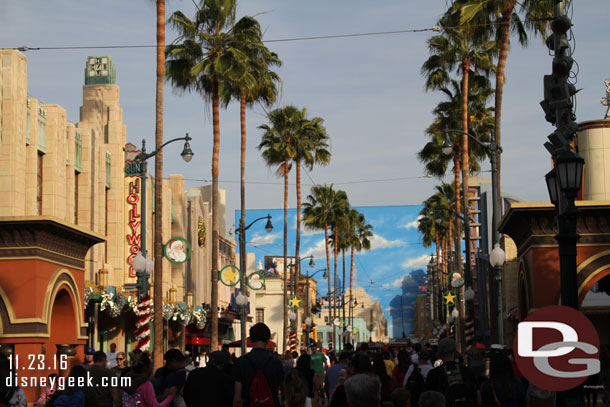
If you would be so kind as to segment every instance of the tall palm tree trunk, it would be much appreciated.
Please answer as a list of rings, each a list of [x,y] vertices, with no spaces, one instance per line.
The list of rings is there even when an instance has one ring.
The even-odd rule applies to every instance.
[[[219,149],[220,137],[219,114],[219,97],[218,80],[212,77],[212,99],[213,121],[213,147],[212,170],[212,262],[211,269],[212,273],[211,296],[211,327],[210,346],[212,351],[218,350],[218,282],[219,260],[219,216],[218,212],[219,202],[218,179],[219,171]]]
[[[353,282],[354,260],[354,248],[352,245],[351,249],[350,270],[349,300],[350,299],[349,315],[350,325],[352,325],[352,330],[349,334],[350,340],[351,341],[353,329],[353,316],[354,312],[353,305],[353,297],[352,290]]]
[[[240,238],[243,233],[245,233],[246,221],[245,179],[246,144],[246,93],[242,92],[240,96],[240,113],[241,135],[241,149],[240,172]],[[244,280],[247,272],[246,248],[242,246],[241,242],[243,241],[245,246],[245,239],[240,239],[240,265],[241,272],[240,283],[240,290],[246,291],[245,290],[246,285]],[[245,321],[240,321],[241,327],[241,331],[240,335],[241,341],[245,341],[244,334],[246,331],[246,318],[247,308],[242,316],[240,312],[240,317]]]
[[[298,282],[300,279],[300,238],[301,216],[301,169],[300,162],[296,160],[296,176],[297,208],[296,223],[297,221],[296,230],[295,255],[296,262],[295,269],[295,293],[297,292]]]
[[[328,294],[327,298],[329,306],[328,312],[329,314],[329,324],[332,324],[332,312],[330,296],[331,294],[331,284],[330,261],[329,245],[328,228],[328,223],[326,219],[324,224],[325,240],[326,259],[327,267],[327,272],[328,290]],[[327,338],[330,333],[327,329]]]
[[[337,266],[338,260],[337,262],[338,252],[338,225],[335,221],[334,228],[335,240],[333,245],[334,263],[334,281],[333,304],[333,320],[337,317]],[[334,323],[332,323],[333,329],[333,349],[337,348],[335,343],[336,335],[336,327]]]
[[[155,158],[155,207],[154,256],[154,286],[153,293],[154,313],[158,316],[162,315],[163,283],[162,238],[162,202],[163,158],[162,151],[159,151]],[[165,74],[165,0],[156,0],[157,16],[156,20],[157,28],[157,46],[156,99],[156,118],[155,141],[156,148],[160,148],[163,143],[163,82]],[[159,317],[158,322],[153,324],[154,330],[153,361],[155,369],[163,366],[163,320]]]
[[[501,146],[501,124],[502,114],[503,90],[505,75],[505,68],[509,50],[510,38],[510,26],[513,12],[516,2],[510,2],[502,12],[502,24],[500,28],[500,53],[498,59],[496,77],[495,91],[494,126],[496,143]],[[496,177],[496,191],[492,192],[496,194],[497,202],[501,202],[501,155],[498,151],[496,155],[496,164],[497,168]]]
[[[470,168],[469,161],[469,139],[467,135],[462,134],[461,157],[463,208],[463,212],[465,227],[465,233],[469,233],[469,210],[469,172]],[[468,102],[469,76],[470,62],[467,58],[462,65],[463,72],[462,93],[462,131],[468,133]],[[465,252],[468,260],[470,257],[470,247],[465,247]],[[465,241],[469,242],[469,236],[465,236]],[[465,274],[471,272],[471,270],[467,270]],[[465,264],[469,264],[467,260]]]
[[[342,315],[344,326],[344,330],[343,328],[344,333],[347,332],[346,326],[347,326],[345,311],[345,291],[346,279],[345,258],[345,250],[346,249],[342,248],[342,267],[343,265],[342,275],[343,279],[342,280],[342,292],[341,290],[342,298]],[[344,336],[343,341],[344,343],[346,339]]]
[[[284,330],[283,341],[283,348],[285,352],[287,349],[287,337],[289,333],[288,312],[288,306],[287,302],[288,292],[288,281],[287,279],[290,269],[287,264],[288,250],[287,240],[288,202],[289,185],[288,180],[288,174],[289,157],[286,152],[284,160],[284,227],[283,231],[284,245],[283,255],[284,261],[284,277],[283,308],[284,312],[283,325]]]
[[[461,164],[460,166],[459,147],[454,156],[455,194],[455,210],[456,214],[460,213],[461,209],[461,199],[460,188],[461,184],[460,179]],[[460,270],[462,270],[461,253],[460,229],[459,224],[459,217],[456,215],[454,215],[455,223],[455,241],[454,245],[455,249],[455,260],[456,262],[455,267]]]

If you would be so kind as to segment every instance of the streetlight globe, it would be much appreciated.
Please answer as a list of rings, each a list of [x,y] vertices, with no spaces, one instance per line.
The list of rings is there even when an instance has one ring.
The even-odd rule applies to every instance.
[[[190,162],[194,154],[192,150],[191,149],[189,141],[192,139],[188,136],[187,132],[186,135],[185,139],[186,139],[183,150],[181,154],[181,155],[185,162]]]
[[[269,233],[271,233],[273,229],[273,226],[271,222],[271,217],[272,216],[268,215],[267,222],[265,226],[265,230]]]
[[[313,257],[312,255],[309,263],[309,267],[312,268],[315,266],[314,259],[313,261]]]
[[[312,325],[312,321],[310,317],[306,317],[304,323],[305,321],[306,326],[310,327]]]
[[[441,148],[442,152],[445,156],[449,156],[452,154],[453,150],[453,146],[448,134],[445,134],[445,136],[443,144]]]
[[[292,321],[296,320],[297,316],[295,312],[291,310],[290,310],[288,314],[289,319]]]
[[[240,292],[237,296],[236,299],[236,303],[241,306],[244,305],[246,305],[248,301],[248,299],[244,294]]]
[[[142,254],[142,252],[138,251],[132,262],[132,265],[136,272],[146,271],[146,259]]]
[[[495,244],[490,256],[490,264],[494,267],[498,266],[502,266],[504,264],[506,256],[505,252],[501,248],[499,244],[500,243],[495,243]]]
[[[150,258],[146,258],[146,264],[145,269],[146,267],[146,272],[150,274],[151,273],[153,272],[154,268],[154,264],[152,259]]]
[[[327,279],[328,277],[328,275],[326,271],[324,271],[323,276],[322,275],[323,279]]]
[[[459,316],[459,312],[455,307],[451,313],[451,316],[454,318],[458,318]]]
[[[466,301],[470,301],[474,300],[475,296],[475,292],[474,291],[471,287],[467,287],[464,293],[464,298]]]

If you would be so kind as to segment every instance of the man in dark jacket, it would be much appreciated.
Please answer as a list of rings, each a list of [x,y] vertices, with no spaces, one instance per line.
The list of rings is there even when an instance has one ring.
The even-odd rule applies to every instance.
[[[228,358],[226,352],[222,351],[215,351],[210,354],[206,367],[202,368],[198,368],[190,372],[187,378],[183,391],[183,397],[188,407],[231,407],[233,400],[234,384],[232,378],[226,374],[223,370],[224,365],[228,363]]]
[[[175,387],[179,393],[183,387],[186,380],[187,373],[184,368],[186,364],[186,358],[180,350],[176,349],[170,349],[164,354],[165,365],[157,370],[154,375],[154,380],[153,382],[156,395],[158,396],[164,393],[167,388],[171,387]]]
[[[430,390],[437,391],[445,395],[446,403],[447,407],[460,406],[476,406],[476,393],[474,377],[469,368],[457,361],[456,356],[456,344],[454,339],[447,337],[439,341],[438,350],[438,355],[442,361],[441,365],[431,370],[426,377],[425,390]]]

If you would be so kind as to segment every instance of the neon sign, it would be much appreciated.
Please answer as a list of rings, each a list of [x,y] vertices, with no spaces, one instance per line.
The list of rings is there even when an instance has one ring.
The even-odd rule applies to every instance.
[[[128,207],[128,234],[126,235],[128,246],[128,250],[129,254],[127,258],[128,273],[129,277],[136,277],[135,271],[132,265],[133,261],[141,247],[141,215],[139,211],[140,191],[140,178],[135,177],[133,180],[129,181],[128,188],[129,193],[126,200]]]

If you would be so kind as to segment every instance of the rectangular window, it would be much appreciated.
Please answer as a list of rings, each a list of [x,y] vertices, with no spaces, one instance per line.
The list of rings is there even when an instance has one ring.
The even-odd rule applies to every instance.
[[[109,188],[105,188],[105,234],[106,238],[105,245],[105,262],[108,263],[108,237],[109,229],[108,227],[109,223],[108,219],[109,213]]]
[[[107,151],[106,153],[105,168],[105,184],[106,188],[110,188],[111,186],[111,153]]]
[[[319,342],[323,342],[323,334],[322,332],[318,332],[317,335],[317,341]]]
[[[328,323],[328,316],[325,316],[324,319],[325,323]]]
[[[37,211],[38,215],[42,215],[42,208],[43,186],[43,160],[44,154],[40,151],[38,152],[37,163]]]
[[[27,100],[26,108],[27,106],[26,113],[26,145],[29,145],[30,143],[30,106],[31,102],[29,98]]]
[[[39,107],[38,110],[38,127],[37,136],[38,150],[45,154],[46,151],[46,116],[47,116],[46,112],[43,108]]]
[[[78,203],[79,199],[79,172],[75,170],[74,183],[74,224],[78,224],[78,213],[79,207]]]
[[[255,320],[256,318],[256,323],[264,323],[264,308],[257,308],[256,311]]]
[[[82,139],[81,135],[77,130],[75,133],[75,170],[79,172],[79,173],[82,172]]]

